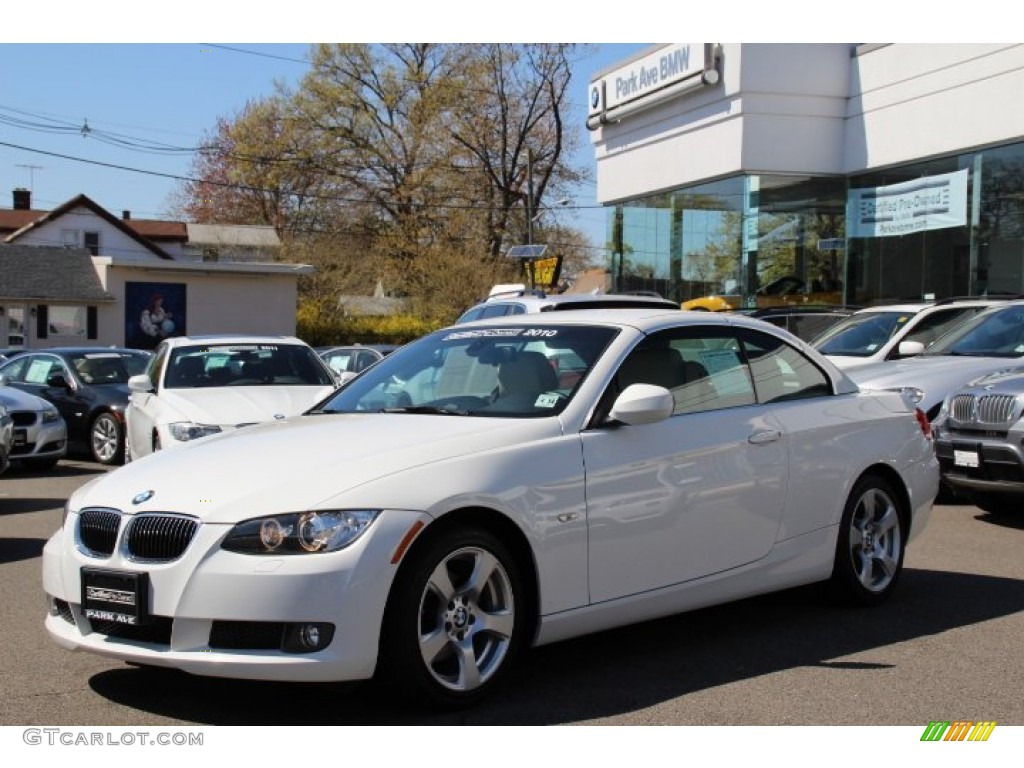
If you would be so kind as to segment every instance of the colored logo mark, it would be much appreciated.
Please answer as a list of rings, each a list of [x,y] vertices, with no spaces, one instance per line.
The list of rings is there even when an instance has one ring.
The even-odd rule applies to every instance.
[[[925,741],[987,741],[996,725],[996,721],[930,721],[920,740]]]

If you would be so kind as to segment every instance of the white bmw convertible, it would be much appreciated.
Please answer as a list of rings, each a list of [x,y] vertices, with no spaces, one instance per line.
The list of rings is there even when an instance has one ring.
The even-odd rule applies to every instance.
[[[906,545],[926,524],[940,479],[926,418],[896,392],[865,393],[811,348],[776,327],[748,318],[653,308],[560,311],[465,324],[436,332],[395,352],[303,415],[219,435],[151,455],[90,482],[69,498],[62,527],[44,547],[43,582],[49,605],[46,628],[58,645],[140,664],[174,667],[199,675],[290,681],[354,681],[380,674],[424,700],[455,705],[473,702],[500,683],[524,648],[695,608],[818,581],[829,581],[841,597],[860,604],[883,601],[898,583]]]

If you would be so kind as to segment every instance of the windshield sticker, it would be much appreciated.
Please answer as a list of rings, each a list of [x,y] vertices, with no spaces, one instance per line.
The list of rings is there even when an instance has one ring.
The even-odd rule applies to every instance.
[[[556,393],[544,393],[539,395],[533,407],[542,408],[550,408],[555,407],[558,403],[560,395]]]
[[[463,331],[451,333],[442,338],[442,341],[450,341],[466,339],[501,337],[518,337],[524,334],[525,329],[519,328],[511,329],[484,329]]]

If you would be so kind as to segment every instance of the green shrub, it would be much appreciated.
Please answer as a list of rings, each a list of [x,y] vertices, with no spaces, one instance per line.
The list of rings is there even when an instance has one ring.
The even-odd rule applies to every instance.
[[[317,311],[316,307],[300,306],[297,316],[297,336],[312,346],[346,345],[355,343],[372,344],[404,344],[442,327],[442,323],[408,315],[357,317],[344,317]]]

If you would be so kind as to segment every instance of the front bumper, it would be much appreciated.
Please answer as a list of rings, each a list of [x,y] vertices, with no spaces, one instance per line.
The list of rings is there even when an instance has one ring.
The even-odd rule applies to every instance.
[[[86,651],[134,663],[176,668],[197,675],[282,681],[333,681],[367,679],[374,673],[384,608],[397,565],[390,563],[396,547],[415,522],[429,520],[424,513],[384,511],[362,537],[345,549],[328,554],[280,556],[244,555],[219,548],[231,525],[202,524],[182,557],[170,563],[137,563],[122,555],[119,546],[108,559],[83,555],[75,542],[76,515],[69,515],[66,525],[49,540],[43,551],[43,584],[49,606],[45,626],[52,639],[66,649]],[[147,574],[148,624],[128,628],[85,617],[82,608],[82,567]],[[244,637],[265,637],[267,628],[312,623],[333,626],[333,638],[324,649],[308,653],[290,652],[263,642],[248,643]],[[229,648],[224,646],[224,629],[239,630]]]
[[[1003,494],[1024,494],[1024,449],[1016,433],[1011,432],[1005,437],[994,436],[977,433],[943,431],[936,435],[935,444],[943,479],[954,488]]]
[[[33,425],[22,427],[15,427],[15,438],[10,456],[11,460],[40,459],[57,459],[62,458],[66,455],[67,447],[67,436],[66,427],[63,422],[51,423]]]

